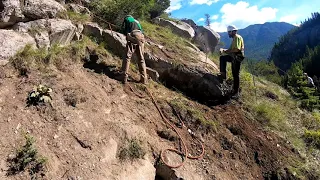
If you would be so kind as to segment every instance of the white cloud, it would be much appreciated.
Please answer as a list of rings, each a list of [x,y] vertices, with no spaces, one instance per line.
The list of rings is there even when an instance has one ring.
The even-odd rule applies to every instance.
[[[181,2],[183,1],[181,0],[171,0],[170,3],[170,7],[166,10],[165,11],[165,12],[169,13],[176,10],[180,9],[182,6]]]
[[[202,22],[206,20],[204,18],[200,18],[197,22]]]
[[[274,20],[276,18],[276,14],[278,10],[279,9],[269,7],[265,7],[260,9],[259,10],[257,6],[252,6],[251,7],[249,3],[242,1],[240,1],[235,4],[228,3],[223,5],[223,6],[220,10],[220,11],[222,15],[221,20],[222,21],[218,22],[211,23],[210,27],[214,30],[218,32],[225,32],[228,25],[233,24],[237,26],[239,29],[244,28],[252,24],[261,24],[271,20]]]
[[[279,21],[282,22],[292,23],[296,23],[298,19],[298,16],[293,14],[291,15],[289,15],[281,17]]]
[[[211,17],[212,20],[217,20],[219,17],[219,15],[214,15],[212,16]]]
[[[204,4],[206,4],[210,6],[211,4],[216,3],[220,0],[193,0],[189,3],[192,5],[199,4],[199,5]]]

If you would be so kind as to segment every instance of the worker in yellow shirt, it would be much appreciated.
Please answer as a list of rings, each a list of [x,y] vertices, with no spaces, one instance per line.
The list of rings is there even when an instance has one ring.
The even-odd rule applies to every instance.
[[[220,78],[223,80],[227,79],[226,78],[226,72],[227,62],[231,62],[232,67],[233,81],[233,87],[232,98],[234,99],[238,99],[239,97],[240,81],[239,73],[240,75],[240,70],[241,62],[243,61],[244,57],[244,42],[242,37],[238,34],[237,33],[238,29],[233,25],[231,25],[227,27],[227,29],[229,37],[233,39],[231,45],[229,49],[220,49],[220,53],[225,55],[220,55]]]

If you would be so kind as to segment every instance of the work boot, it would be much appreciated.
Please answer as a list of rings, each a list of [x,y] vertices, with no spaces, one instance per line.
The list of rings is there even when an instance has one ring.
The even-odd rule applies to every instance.
[[[232,94],[231,99],[238,100],[240,96],[240,93],[238,89],[237,91],[235,90],[234,89],[232,93],[231,96]]]

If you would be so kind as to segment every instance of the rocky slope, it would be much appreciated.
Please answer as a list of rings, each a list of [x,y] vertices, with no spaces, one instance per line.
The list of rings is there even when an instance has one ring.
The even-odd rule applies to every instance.
[[[149,74],[155,81],[150,80],[150,85],[143,86],[134,82],[138,77],[136,67],[131,65],[129,86],[122,85],[118,78],[125,42],[124,36],[116,32],[101,28],[96,24],[90,22],[79,25],[63,19],[44,19],[22,13],[25,17],[33,17],[32,21],[20,22],[22,18],[9,21],[15,30],[3,30],[23,37],[6,39],[8,41],[23,42],[19,47],[3,46],[8,50],[13,50],[2,61],[6,61],[5,66],[0,66],[0,127],[2,134],[0,138],[1,148],[0,179],[29,179],[32,175],[41,179],[175,179],[179,178],[188,179],[294,179],[299,178],[293,168],[299,168],[297,164],[304,161],[303,157],[284,139],[264,128],[264,123],[254,119],[246,113],[247,106],[237,102],[221,105],[221,102],[215,102],[226,96],[225,91],[215,75],[218,67],[206,57],[196,46],[189,42],[180,49],[173,49],[159,40],[153,39],[148,33],[145,56],[149,69]],[[16,155],[17,151],[25,144],[24,134],[35,137],[34,145],[37,153],[47,159],[43,171],[38,172],[31,166],[11,168],[10,164],[28,162],[30,159]],[[51,105],[27,106],[26,99],[33,87],[41,84],[52,87]],[[164,159],[160,161],[160,154],[166,148],[175,148],[183,151],[182,139],[185,143],[189,154],[196,156],[201,154],[203,145],[205,152],[199,159],[185,159],[184,165],[179,168],[168,168],[163,161],[173,166],[182,162],[181,156],[172,152],[165,153]],[[10,59],[17,52],[30,41],[34,50],[26,48],[16,56]],[[180,137],[170,127],[164,119],[168,119],[176,127]],[[316,176],[308,172],[302,172],[303,176],[312,178]],[[81,32],[82,39],[78,41],[76,34]],[[162,27],[156,26],[157,32],[160,33]],[[43,162],[31,160],[35,164]],[[90,36],[91,40],[84,36]]]

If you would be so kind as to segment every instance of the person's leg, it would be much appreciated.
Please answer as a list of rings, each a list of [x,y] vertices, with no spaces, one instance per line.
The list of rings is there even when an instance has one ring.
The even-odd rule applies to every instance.
[[[226,79],[226,72],[227,62],[232,62],[233,60],[233,58],[231,56],[227,55],[223,56],[220,56],[220,72],[223,79]]]
[[[236,60],[232,62],[232,72],[234,81],[233,88],[233,92],[234,94],[238,94],[239,93],[240,83],[240,70],[241,62]]]
[[[126,53],[127,51],[125,59],[123,60],[122,67],[122,71],[124,76],[123,79],[123,80],[124,85],[127,81],[128,77],[128,73],[130,65],[130,61],[132,57],[132,55],[134,52],[134,45],[132,43],[128,42],[126,46]]]
[[[139,59],[138,63],[140,75],[140,82],[144,84],[148,83],[147,82],[147,78],[148,80],[146,70],[146,65],[144,57],[144,43],[142,43],[138,45],[137,49],[136,53],[137,52],[138,59]]]
[[[140,75],[140,82],[146,84],[147,82],[146,64],[145,62],[144,55],[144,41],[145,43],[144,35],[140,32],[136,32],[132,33],[134,38],[137,43],[136,53],[138,58],[138,64]]]

